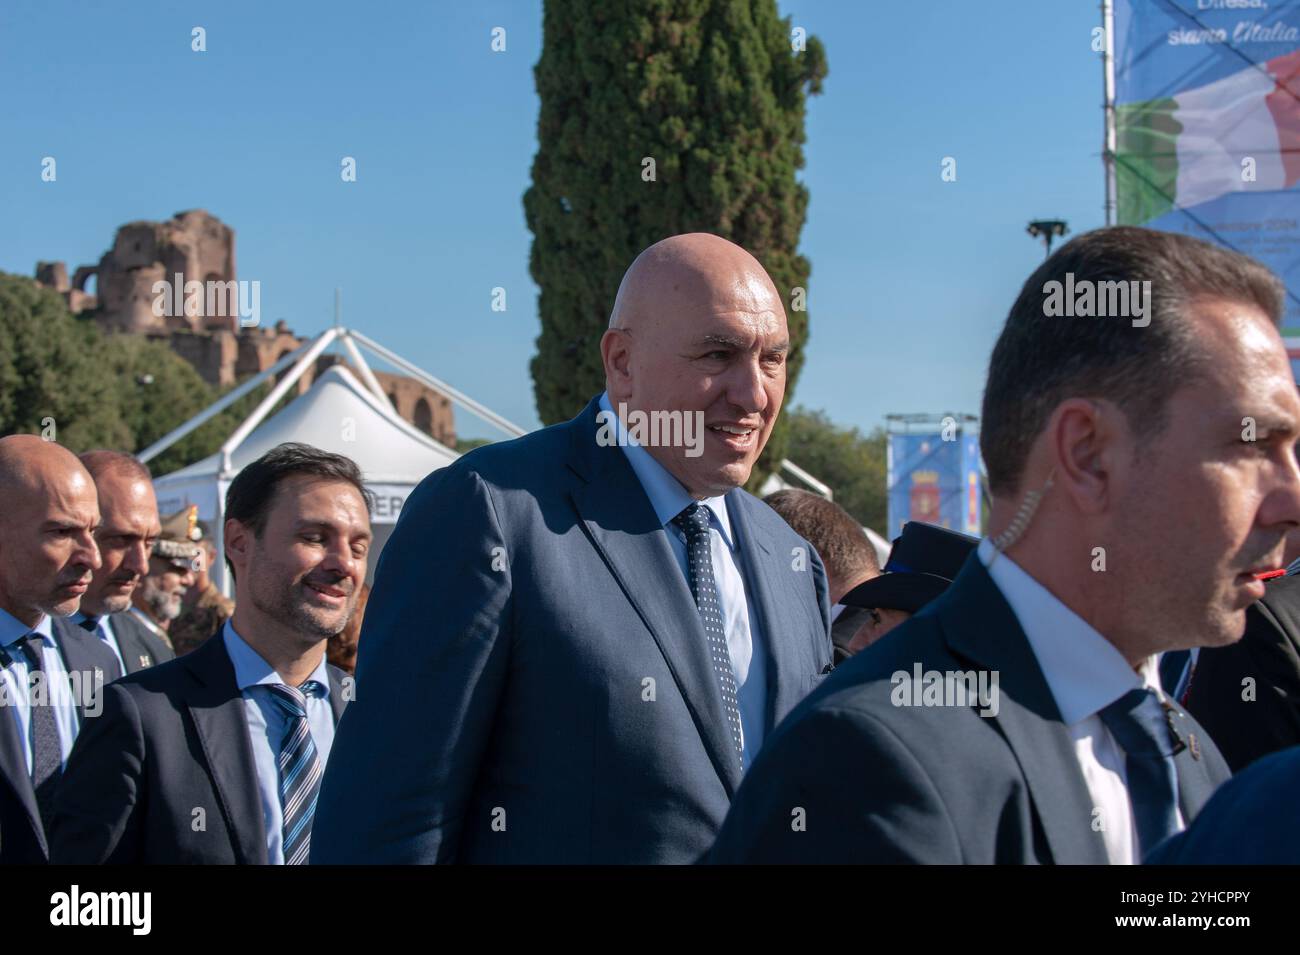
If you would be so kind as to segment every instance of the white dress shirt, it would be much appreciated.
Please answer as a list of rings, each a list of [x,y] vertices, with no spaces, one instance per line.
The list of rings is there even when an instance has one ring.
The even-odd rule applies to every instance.
[[[1076,757],[1095,809],[1100,811],[1089,824],[1100,829],[1111,864],[1131,864],[1141,861],[1134,818],[1127,788],[1125,753],[1100,718],[1099,711],[1131,690],[1145,686],[1161,694],[1155,655],[1145,659],[1136,672],[1112,644],[1007,556],[997,555],[988,538],[979,544],[978,555],[1019,621],[1075,746]],[[1186,825],[1178,809],[1179,829]]]
[[[8,708],[17,724],[29,775],[34,771],[34,759],[30,734],[31,712],[30,692],[32,688],[27,657],[17,642],[33,631],[42,636],[41,662],[49,703],[53,708],[63,764],[65,765],[75,740],[79,725],[77,702],[62,655],[53,637],[50,616],[44,615],[35,627],[30,629],[4,610],[0,610],[0,646],[8,655],[10,661],[2,670],[4,708]]]
[[[616,429],[628,461],[646,492],[652,507],[664,528],[671,548],[684,577],[689,584],[688,559],[685,535],[671,520],[691,504],[698,503],[708,508],[710,519],[710,545],[715,580],[724,620],[725,633],[737,688],[737,700],[742,726],[742,767],[748,769],[764,740],[767,696],[766,661],[757,615],[746,589],[735,535],[723,496],[696,501],[686,490],[646,449],[635,444],[615,415]],[[608,395],[603,393],[599,401],[601,409],[612,413]]]

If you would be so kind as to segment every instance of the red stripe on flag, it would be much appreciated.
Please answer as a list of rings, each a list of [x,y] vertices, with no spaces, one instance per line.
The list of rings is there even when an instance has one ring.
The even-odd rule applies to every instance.
[[[1264,98],[1276,125],[1280,147],[1280,157],[1284,171],[1285,187],[1289,188],[1300,181],[1300,49],[1269,61],[1264,66],[1275,82],[1275,90]]]

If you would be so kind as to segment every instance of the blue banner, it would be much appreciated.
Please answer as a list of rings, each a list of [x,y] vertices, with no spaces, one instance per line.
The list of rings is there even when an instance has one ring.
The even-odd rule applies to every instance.
[[[958,431],[945,441],[942,431],[929,433],[890,434],[888,448],[888,526],[885,536],[892,539],[898,536],[905,521],[921,521],[976,535],[981,533],[982,507],[978,437]]]

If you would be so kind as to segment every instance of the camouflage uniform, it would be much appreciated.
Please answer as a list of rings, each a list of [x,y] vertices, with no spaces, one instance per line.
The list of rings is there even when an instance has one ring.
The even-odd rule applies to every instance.
[[[216,587],[209,583],[194,606],[184,611],[171,625],[168,631],[177,656],[190,652],[219,632],[224,624],[233,614],[234,603],[220,593]]]

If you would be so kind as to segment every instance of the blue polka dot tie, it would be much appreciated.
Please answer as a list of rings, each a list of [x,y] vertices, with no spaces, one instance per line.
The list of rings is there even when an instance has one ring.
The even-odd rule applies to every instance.
[[[718,681],[723,704],[738,758],[743,761],[743,734],[737,700],[737,685],[726,638],[724,618],[722,614],[713,570],[709,512],[707,507],[693,503],[674,518],[672,523],[683,531],[686,537],[689,584],[703,624],[713,668]]]
[[[288,725],[279,755],[278,764],[281,780],[283,853],[285,865],[306,864],[309,854],[312,822],[323,770],[311,734],[306,711],[306,695],[319,695],[323,688],[315,681],[309,680],[299,688],[278,684],[271,684],[272,698],[286,713]]]

